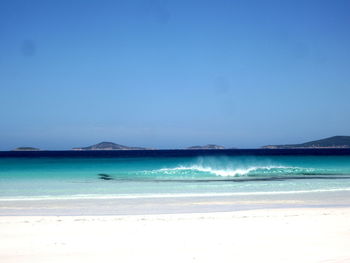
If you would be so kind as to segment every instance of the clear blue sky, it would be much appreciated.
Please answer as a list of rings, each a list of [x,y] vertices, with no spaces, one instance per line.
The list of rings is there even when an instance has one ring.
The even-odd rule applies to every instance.
[[[252,148],[267,144],[296,143],[336,135],[350,135],[350,1],[294,0],[289,1],[179,0],[168,1],[154,0],[141,1],[131,0],[120,1],[56,0],[1,0],[0,8],[0,149],[5,150],[20,146],[35,146],[45,149],[68,149],[72,147],[89,145],[105,140],[127,145],[169,148],[211,143],[234,147]]]

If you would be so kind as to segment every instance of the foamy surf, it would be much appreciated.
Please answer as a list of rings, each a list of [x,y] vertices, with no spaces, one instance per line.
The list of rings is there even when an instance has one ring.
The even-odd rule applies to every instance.
[[[312,168],[297,167],[289,166],[255,166],[244,168],[225,168],[221,169],[215,168],[209,166],[191,165],[193,166],[182,166],[171,168],[164,168],[156,170],[142,171],[146,174],[154,174],[177,175],[192,174],[200,172],[208,175],[212,175],[226,177],[233,177],[255,175],[264,175],[275,175],[279,174],[281,175],[316,173],[316,170]],[[324,174],[324,170],[319,172]],[[184,171],[186,173],[180,173]]]

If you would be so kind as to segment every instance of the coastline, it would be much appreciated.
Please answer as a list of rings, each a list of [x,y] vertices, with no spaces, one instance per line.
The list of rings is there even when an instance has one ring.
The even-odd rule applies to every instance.
[[[31,200],[14,200],[8,201],[0,200],[0,216],[77,216],[84,215],[88,216],[119,215],[136,215],[159,214],[198,213],[229,212],[248,210],[279,209],[302,208],[335,208],[339,207],[350,208],[350,191],[328,191],[324,192],[312,192],[302,193],[250,195],[196,196],[168,197],[164,196],[148,198],[102,198],[55,199]]]
[[[253,182],[250,186],[244,181],[201,181],[197,185],[189,180],[186,184],[180,180],[181,174],[172,181],[172,187],[161,181],[154,174],[150,185],[142,180],[131,180],[126,176],[120,180],[102,181],[98,176],[100,172],[107,173],[119,167],[108,165],[115,162],[95,162],[96,167],[85,166],[86,162],[72,170],[71,162],[76,165],[76,161],[52,163],[44,158],[44,162],[33,162],[40,170],[32,169],[28,164],[11,173],[6,174],[4,182],[8,184],[0,199],[0,262],[8,263],[15,262],[138,262],[261,262],[350,262],[350,194],[347,169],[343,169],[344,177],[326,173],[324,177],[311,175],[309,179],[301,172],[290,171],[294,176],[283,178],[287,170],[277,171],[280,177],[269,174],[269,178]],[[181,162],[156,165],[154,169],[164,174],[163,167],[181,167]],[[316,172],[323,176],[322,164],[310,162],[310,167],[321,167]],[[135,187],[134,192],[112,190],[121,188]],[[79,171],[93,171],[91,176],[80,175]],[[347,158],[339,157],[346,168],[349,163]],[[17,167],[16,160],[10,160],[9,167]],[[339,162],[329,162],[330,167],[339,167]],[[300,167],[291,163],[283,168]],[[252,160],[251,167],[260,166]],[[199,188],[198,192],[191,191],[192,187]],[[72,187],[73,191],[65,191],[66,187]],[[48,181],[37,175],[45,175]],[[57,173],[46,173],[47,169]],[[96,187],[104,191],[95,191]],[[132,169],[137,170],[134,163]]]

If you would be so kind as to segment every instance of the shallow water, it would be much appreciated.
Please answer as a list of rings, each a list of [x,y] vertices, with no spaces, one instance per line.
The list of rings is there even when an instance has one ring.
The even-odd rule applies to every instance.
[[[350,191],[350,156],[305,156],[301,155],[279,156],[246,156],[242,155],[228,156],[216,156],[177,157],[97,158],[0,158],[0,200],[53,199],[98,198],[168,197],[175,196],[205,196],[262,195],[319,192]]]

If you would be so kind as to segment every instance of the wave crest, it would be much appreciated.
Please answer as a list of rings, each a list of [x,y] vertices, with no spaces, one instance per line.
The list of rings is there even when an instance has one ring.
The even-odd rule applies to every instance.
[[[256,166],[245,168],[238,168],[234,169],[230,168],[220,169],[209,167],[197,165],[190,166],[181,166],[173,168],[165,168],[151,171],[154,173],[162,173],[166,175],[176,175],[182,172],[190,174],[193,173],[206,173],[212,175],[227,177],[233,177],[255,175],[260,174],[293,174],[302,172],[307,173],[313,172],[313,168],[305,168],[285,166]]]

